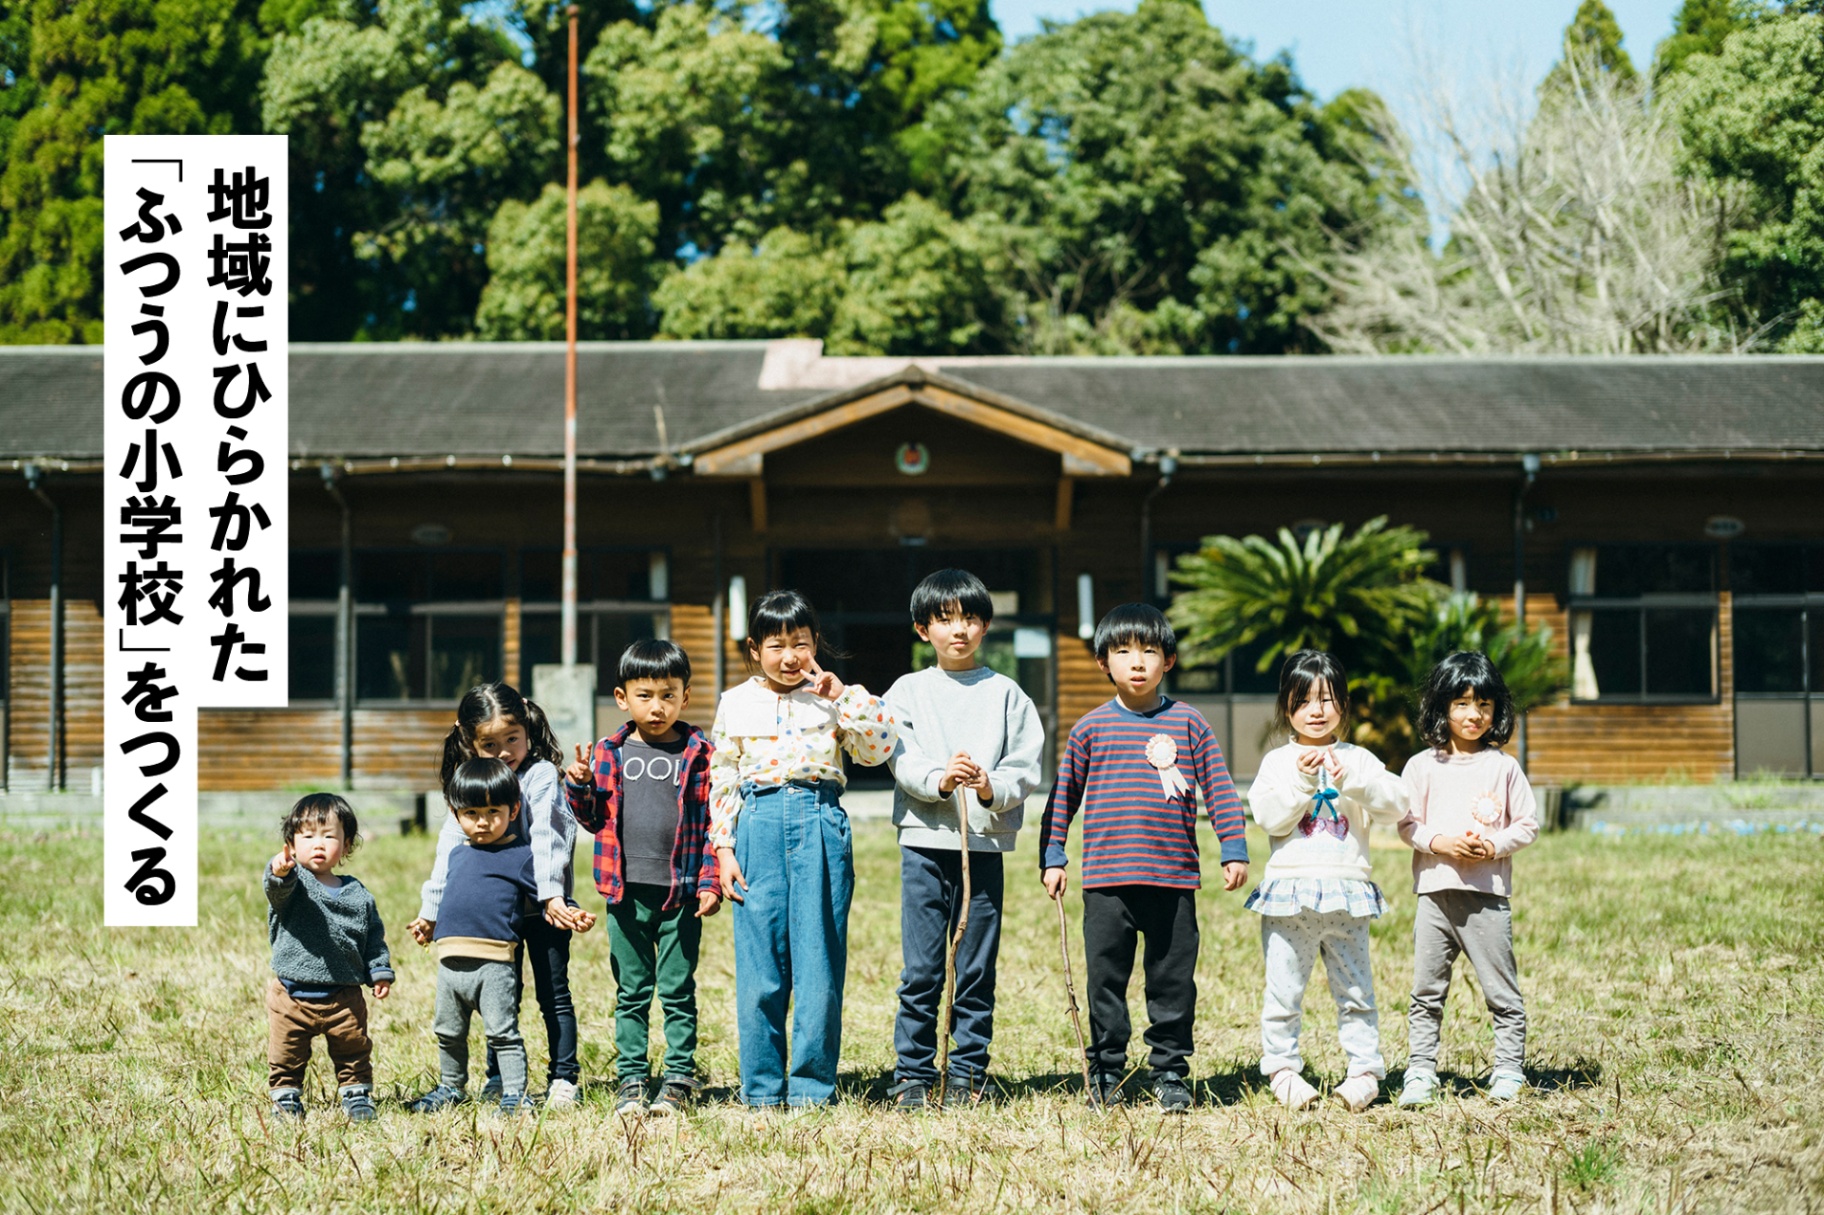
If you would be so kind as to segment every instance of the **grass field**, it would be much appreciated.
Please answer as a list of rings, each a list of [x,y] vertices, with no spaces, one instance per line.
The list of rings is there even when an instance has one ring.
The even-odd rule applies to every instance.
[[[211,836],[202,850],[204,920],[195,931],[102,929],[97,834],[0,834],[0,1208],[9,1211],[540,1211],[1259,1210],[1304,1211],[1824,1211],[1824,843],[1815,835],[1545,838],[1517,859],[1516,942],[1532,1024],[1528,1062],[1537,1091],[1514,1107],[1494,1108],[1477,1095],[1493,1042],[1473,984],[1461,968],[1446,1022],[1443,1070],[1456,1095],[1428,1112],[1281,1111],[1255,1076],[1261,965],[1257,922],[1235,895],[1203,892],[1194,1113],[1170,1120],[1141,1105],[1099,1117],[1082,1108],[1073,1035],[1065,1018],[1054,914],[1032,874],[1032,840],[1010,866],[995,1061],[1000,1099],[971,1113],[909,1119],[884,1107],[898,966],[896,847],[885,824],[860,823],[843,1060],[845,1101],[832,1112],[760,1117],[728,1102],[737,1076],[728,916],[709,922],[701,974],[702,1050],[712,1101],[686,1120],[621,1121],[610,1113],[612,984],[602,929],[576,941],[571,978],[580,1011],[585,1107],[514,1123],[472,1108],[427,1119],[401,1113],[395,1100],[432,1082],[434,963],[404,935],[432,849],[425,837],[372,839],[346,867],[374,890],[388,924],[400,981],[373,1015],[381,1120],[353,1127],[335,1113],[321,1054],[312,1066],[306,1123],[274,1125],[266,1113],[262,988],[269,962],[258,874],[275,841],[250,834]],[[1394,911],[1373,928],[1383,1041],[1397,1087],[1403,1062],[1412,903],[1403,851],[1374,854]],[[1316,979],[1307,1015],[1307,1059],[1325,1084],[1342,1079],[1330,1000]],[[529,991],[523,1015],[536,1077],[542,1077],[544,1040]]]

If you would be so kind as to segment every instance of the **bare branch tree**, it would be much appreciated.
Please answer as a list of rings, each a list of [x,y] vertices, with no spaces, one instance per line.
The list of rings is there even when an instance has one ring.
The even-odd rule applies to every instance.
[[[1743,353],[1755,347],[1762,333],[1743,322],[1734,291],[1721,277],[1723,237],[1740,206],[1736,198],[1678,172],[1680,140],[1671,99],[1605,73],[1588,52],[1567,46],[1562,78],[1543,92],[1530,119],[1510,88],[1492,101],[1494,121],[1478,121],[1438,77],[1421,103],[1440,155],[1437,164],[1417,167],[1423,188],[1432,198],[1455,197],[1445,242],[1437,249],[1421,216],[1391,211],[1387,221],[1361,231],[1333,234],[1331,264],[1304,263],[1334,290],[1334,304],[1304,323],[1333,350],[1345,353]],[[1412,143],[1389,113],[1383,129],[1393,151],[1412,160]]]

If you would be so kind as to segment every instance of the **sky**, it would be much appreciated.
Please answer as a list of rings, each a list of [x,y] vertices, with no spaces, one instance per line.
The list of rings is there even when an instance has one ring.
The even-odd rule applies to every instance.
[[[1412,92],[1411,67],[1414,45],[1464,70],[1495,69],[1518,72],[1529,82],[1537,82],[1556,59],[1563,30],[1577,10],[1575,0],[1202,0],[1206,14],[1227,36],[1251,41],[1258,59],[1287,49],[1306,87],[1325,101],[1348,87],[1367,86],[1381,93],[1399,111],[1403,95]],[[1135,8],[1137,0],[990,0],[993,14],[1010,43],[1038,31],[1042,19],[1067,21],[1094,10]],[[1669,31],[1678,0],[1607,0],[1624,33],[1624,45],[1638,69],[1650,65],[1653,46]]]

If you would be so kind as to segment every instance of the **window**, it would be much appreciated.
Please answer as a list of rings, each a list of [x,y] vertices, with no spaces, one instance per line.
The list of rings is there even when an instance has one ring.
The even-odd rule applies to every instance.
[[[1824,545],[1738,544],[1730,545],[1729,576],[1734,597],[1733,624],[1737,774],[1743,776],[1762,774],[1803,777],[1824,767],[1824,707],[1814,699],[1824,693]]]
[[[334,701],[336,694],[336,661],[335,642],[337,602],[341,584],[340,553],[334,549],[294,549],[289,553],[290,585],[289,622],[290,651],[288,697],[289,702]]]
[[[1572,699],[1583,701],[1686,702],[1714,699],[1717,694],[1717,609],[1715,548],[1704,545],[1602,545],[1575,549],[1570,556]]]
[[[355,690],[358,701],[454,701],[474,685],[501,677],[506,560],[499,551],[358,550],[355,554]]]
[[[621,652],[633,641],[669,635],[669,565],[666,553],[649,549],[604,549],[579,552],[577,564],[577,662],[596,667],[598,698],[611,697]],[[527,550],[521,557],[521,668],[523,682],[530,686],[533,666],[561,662],[561,554],[554,550]]]

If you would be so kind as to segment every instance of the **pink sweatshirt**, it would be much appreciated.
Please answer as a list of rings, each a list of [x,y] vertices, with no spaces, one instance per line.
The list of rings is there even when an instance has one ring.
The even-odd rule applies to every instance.
[[[1410,808],[1397,827],[1402,839],[1413,848],[1414,889],[1418,894],[1454,889],[1505,896],[1512,893],[1511,854],[1535,840],[1538,830],[1533,791],[1517,761],[1498,749],[1487,748],[1469,755],[1453,755],[1443,750],[1427,750],[1411,757],[1402,774],[1411,791]],[[1454,861],[1434,854],[1430,845],[1439,834],[1462,835],[1469,830],[1494,844],[1495,858],[1482,861]]]

